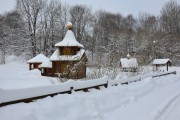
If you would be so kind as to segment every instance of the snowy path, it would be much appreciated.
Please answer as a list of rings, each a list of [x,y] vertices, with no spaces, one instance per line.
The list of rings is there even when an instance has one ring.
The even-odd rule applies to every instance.
[[[152,120],[156,119],[157,120],[180,120],[180,113],[179,115],[180,107],[180,94],[176,94],[178,95],[174,95],[170,100],[165,103],[164,108],[163,106],[160,110],[156,111],[156,114]]]
[[[168,109],[167,107],[162,115],[161,113],[161,116],[159,120],[180,120],[180,113],[179,115],[180,107],[180,95],[178,95],[178,97],[173,101],[172,102],[168,107]]]
[[[110,119],[110,116],[108,115],[112,115],[117,116],[113,119],[118,120],[118,119],[133,120],[147,120],[148,118],[152,118],[149,120],[157,120],[157,115],[161,116],[161,114],[159,112],[159,106],[162,110],[163,107],[165,110],[166,105],[170,103],[169,97],[173,95],[173,97],[177,95],[176,94],[172,94],[177,92],[180,84],[180,81],[176,81],[176,84],[173,83],[174,81],[170,79],[166,81],[169,81],[169,85],[164,86],[164,85],[160,83],[164,81],[160,80],[163,78],[158,78],[156,79],[151,79],[151,80],[153,83],[150,82],[151,86],[149,90],[150,91],[146,91],[146,95],[135,97],[133,101],[132,100],[132,104],[130,103],[126,105],[124,106],[126,107],[121,107],[117,109],[115,109],[105,116],[105,118],[109,118],[106,120]],[[162,104],[162,103],[167,100],[169,101],[165,104]],[[174,113],[176,114],[179,112],[177,111]],[[172,119],[168,119],[166,120],[170,120]],[[154,87],[153,89],[151,88]],[[155,113],[153,112],[156,111]],[[158,86],[159,84],[159,88]],[[164,120],[163,118],[162,120]],[[174,120],[173,118],[172,120]],[[180,94],[180,91],[179,92]],[[153,114],[150,114],[151,113]]]

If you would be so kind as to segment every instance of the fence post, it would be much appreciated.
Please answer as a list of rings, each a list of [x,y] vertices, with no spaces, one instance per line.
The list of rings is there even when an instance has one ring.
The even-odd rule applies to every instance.
[[[70,87],[70,93],[71,95],[74,91],[73,87]]]
[[[107,83],[104,85],[106,89],[108,86],[108,80]]]

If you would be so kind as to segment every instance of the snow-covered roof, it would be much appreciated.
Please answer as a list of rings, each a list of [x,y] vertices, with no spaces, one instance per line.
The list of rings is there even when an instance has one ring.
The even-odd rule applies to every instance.
[[[155,59],[152,64],[166,64],[168,62],[173,62],[169,59]]]
[[[41,68],[52,68],[52,62],[50,61],[45,61],[41,64]]]
[[[127,68],[134,67],[134,68],[138,67],[138,63],[136,58],[128,58],[130,59],[125,58],[121,58],[120,60],[122,68]]]
[[[31,59],[26,62],[29,63],[41,63],[45,61],[49,61],[49,58],[48,58],[42,54],[40,54]]]
[[[51,61],[61,60],[62,61],[73,61],[80,60],[85,52],[85,50],[84,49],[80,49],[79,53],[78,51],[77,54],[73,55],[60,55],[60,53],[58,49],[52,54],[52,56],[50,58]]]
[[[58,46],[76,46],[82,48],[84,48],[84,46],[77,41],[75,37],[73,32],[70,30],[68,30],[64,38],[61,42],[55,44],[56,48]]]

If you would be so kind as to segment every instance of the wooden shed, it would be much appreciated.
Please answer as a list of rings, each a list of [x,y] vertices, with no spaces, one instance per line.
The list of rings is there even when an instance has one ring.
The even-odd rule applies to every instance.
[[[45,61],[49,61],[49,58],[48,58],[42,54],[38,54],[38,55],[31,59],[26,62],[29,64],[29,70],[35,69],[39,69],[40,71],[40,65]]]
[[[172,65],[172,61],[169,59],[155,59],[152,64],[153,64],[153,70],[156,70],[157,71],[159,67],[167,66],[166,67],[167,72],[168,70],[170,65],[171,66]]]
[[[52,76],[52,62],[50,61],[46,61],[44,62],[40,65],[41,67],[41,75],[44,76]]]
[[[120,61],[120,66],[122,67],[122,71],[127,72],[136,72],[138,67],[138,63],[136,58],[121,58]]]
[[[55,45],[56,46],[56,50],[52,55],[50,58],[50,59],[52,63],[52,74],[55,76],[59,75],[62,77],[74,79],[78,79],[86,77],[86,67],[85,62],[87,62],[87,57],[85,53],[84,46],[79,43],[76,39],[73,32],[72,31],[72,25],[73,24],[69,23],[67,25],[68,30],[63,40]]]

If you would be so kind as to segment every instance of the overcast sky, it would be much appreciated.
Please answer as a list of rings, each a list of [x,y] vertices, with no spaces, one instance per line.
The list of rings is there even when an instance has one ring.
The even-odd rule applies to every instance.
[[[139,12],[147,12],[154,15],[159,15],[160,11],[162,7],[168,0],[59,0],[63,3],[69,4],[70,5],[81,4],[86,5],[92,8],[93,10],[94,11],[100,9],[101,9],[109,11],[116,13],[120,13],[124,15],[133,14],[134,16],[138,16]],[[0,14],[2,14],[15,8],[15,0],[0,0]],[[176,0],[179,4],[180,4],[180,0]]]

